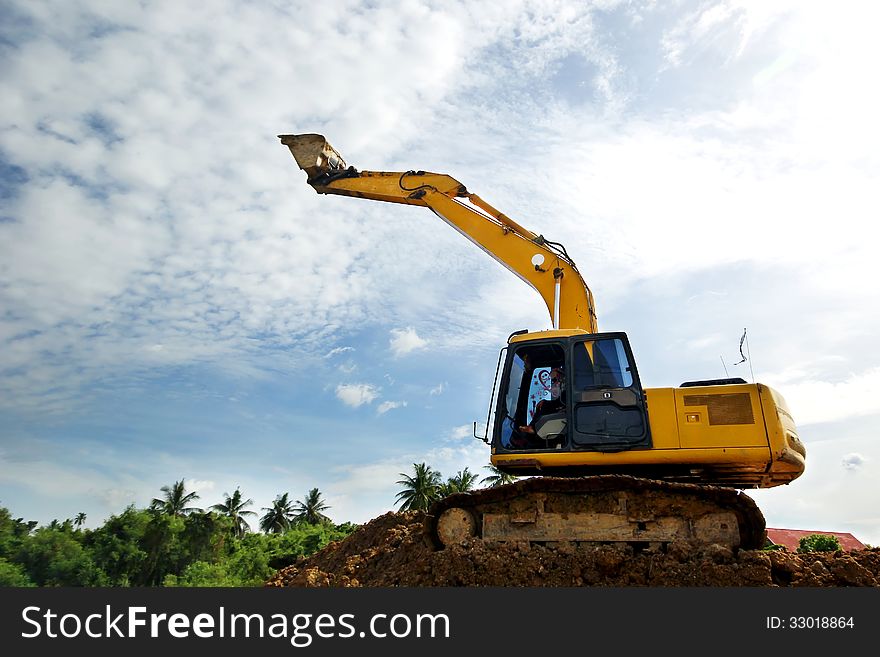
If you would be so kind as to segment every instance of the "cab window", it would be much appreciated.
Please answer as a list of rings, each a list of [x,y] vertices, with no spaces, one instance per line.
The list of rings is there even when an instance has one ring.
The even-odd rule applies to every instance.
[[[622,341],[618,338],[604,338],[593,340],[586,340],[575,345],[573,356],[574,372],[573,383],[575,390],[585,390],[593,388],[624,388],[632,386],[633,378],[629,362]]]

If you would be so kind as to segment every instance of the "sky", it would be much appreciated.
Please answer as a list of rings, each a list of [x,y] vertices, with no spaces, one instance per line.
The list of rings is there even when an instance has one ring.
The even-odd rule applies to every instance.
[[[876,248],[880,170],[880,92],[876,80],[878,9],[868,3],[706,1],[401,1],[149,3],[4,0],[0,13],[0,506],[40,524],[85,512],[91,528],[130,505],[143,506],[180,478],[208,507],[239,488],[258,513],[284,491],[297,500],[319,487],[334,522],[364,522],[396,508],[397,481],[422,461],[449,477],[465,467],[485,477],[489,447],[473,437],[473,422],[485,423],[498,354],[511,331],[550,328],[546,307],[533,290],[425,209],[315,194],[277,134],[318,132],[358,169],[446,172],[522,225],[565,245],[595,295],[600,330],[628,332],[644,386],[668,388],[689,380],[738,376],[772,386],[788,400],[807,451],[807,471],[789,486],[751,492],[771,527],[850,532],[865,543],[879,546],[880,302]],[[737,365],[744,328],[748,361]]]

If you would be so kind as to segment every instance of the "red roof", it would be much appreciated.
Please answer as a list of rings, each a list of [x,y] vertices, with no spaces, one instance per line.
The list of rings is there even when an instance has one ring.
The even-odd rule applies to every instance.
[[[785,546],[789,551],[796,552],[799,546],[800,539],[812,535],[817,534],[837,537],[843,551],[862,550],[867,547],[849,533],[825,531],[816,531],[766,528],[766,530],[769,541],[774,544]]]

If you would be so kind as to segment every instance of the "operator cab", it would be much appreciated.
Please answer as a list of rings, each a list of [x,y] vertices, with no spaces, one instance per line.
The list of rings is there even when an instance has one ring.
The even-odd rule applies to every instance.
[[[549,331],[540,336],[528,335],[511,336],[498,390],[492,445],[494,453],[519,453],[551,450],[616,452],[636,448],[650,447],[651,442],[643,392],[625,332],[589,334],[570,331]]]

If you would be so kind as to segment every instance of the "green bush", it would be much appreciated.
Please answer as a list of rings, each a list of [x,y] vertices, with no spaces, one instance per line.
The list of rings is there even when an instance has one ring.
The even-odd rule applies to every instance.
[[[23,567],[17,564],[12,563],[1,557],[0,558],[0,586],[7,587],[31,587],[35,586],[28,576]]]
[[[188,565],[180,577],[173,574],[166,575],[163,582],[163,586],[168,587],[228,587],[241,586],[241,582],[229,576],[224,565],[217,563],[208,563],[201,561],[197,561]]]
[[[774,544],[770,543],[763,548],[763,551],[775,551],[788,552],[787,547],[781,544]]]
[[[48,527],[38,529],[23,542],[14,561],[22,567],[30,580],[38,586],[104,586],[108,584],[106,574],[94,563],[90,551],[84,548],[80,542],[81,537],[70,531]]]
[[[835,536],[820,534],[813,534],[808,536],[801,538],[799,542],[798,553],[817,552],[834,552],[840,550],[841,548],[838,538]]]

